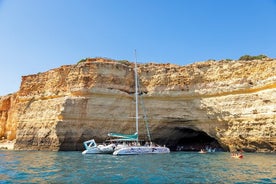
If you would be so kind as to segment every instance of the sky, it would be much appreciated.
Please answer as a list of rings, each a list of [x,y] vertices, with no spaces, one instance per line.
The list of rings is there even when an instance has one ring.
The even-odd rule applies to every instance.
[[[151,62],[160,63],[171,63],[183,66],[196,62],[209,60],[236,59],[244,55],[258,55],[263,54],[276,59],[276,0],[78,0],[0,0],[0,96],[19,91],[22,76],[44,72],[63,65],[76,64],[79,60],[89,57],[105,57],[113,59],[135,61],[134,49],[137,51],[137,61],[143,63]]]

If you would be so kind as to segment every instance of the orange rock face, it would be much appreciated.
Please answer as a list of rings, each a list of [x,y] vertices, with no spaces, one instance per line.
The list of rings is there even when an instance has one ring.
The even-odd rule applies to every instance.
[[[0,97],[0,138],[2,139],[13,140],[16,138],[17,122],[12,120],[15,118],[14,117],[14,110],[12,107],[14,106],[15,100],[14,100],[16,96],[15,94],[11,94],[6,96]]]
[[[242,149],[246,151],[276,152],[276,60],[268,59],[266,60],[240,61],[211,61],[196,63],[185,66],[180,66],[169,64],[148,64],[138,65],[138,70],[143,99],[149,119],[152,138],[159,143],[172,144],[186,138],[187,134],[185,130],[190,129],[205,133],[214,138],[224,147],[231,150]],[[82,142],[89,139],[94,138],[99,142],[104,140],[109,132],[134,133],[135,129],[134,117],[135,113],[134,96],[134,75],[132,63],[93,58],[74,65],[65,66],[34,75],[23,76],[20,90],[15,94],[0,98],[0,136],[5,136],[11,140],[16,138],[15,149],[40,150],[83,150]],[[141,139],[145,138],[145,128],[142,121],[139,128]]]

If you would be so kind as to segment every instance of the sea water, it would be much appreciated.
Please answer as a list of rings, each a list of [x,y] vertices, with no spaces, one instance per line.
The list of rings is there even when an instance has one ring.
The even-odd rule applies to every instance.
[[[131,183],[220,183],[276,183],[276,154],[250,153],[245,153],[243,159],[230,158],[230,153],[222,152],[202,154],[195,152],[173,152],[168,154],[146,155],[117,156],[96,154],[90,155],[82,155],[81,152],[58,152],[36,151],[0,151],[0,183]]]

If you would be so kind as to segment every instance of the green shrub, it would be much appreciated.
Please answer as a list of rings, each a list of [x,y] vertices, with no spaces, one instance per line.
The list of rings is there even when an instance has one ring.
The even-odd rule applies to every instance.
[[[123,64],[128,65],[129,63],[129,61],[125,60],[115,60],[115,61],[120,63]]]
[[[262,60],[260,59],[269,58],[265,55],[261,55],[255,56],[246,55],[242,56],[238,59],[241,60],[249,61],[252,60]]]
[[[88,58],[84,59],[81,59],[81,60],[76,63],[79,64],[86,61],[87,59]]]

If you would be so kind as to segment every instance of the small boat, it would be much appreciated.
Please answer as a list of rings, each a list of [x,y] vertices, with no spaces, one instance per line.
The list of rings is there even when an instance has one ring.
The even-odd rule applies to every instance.
[[[111,154],[113,153],[116,146],[112,143],[107,145],[97,145],[94,139],[92,139],[87,141],[86,141],[83,143],[85,147],[85,149],[82,153],[83,155],[86,154]]]
[[[202,149],[197,153],[199,153],[204,154],[208,152]]]
[[[243,155],[233,155],[235,156],[230,156],[237,159],[242,159],[243,157]]]
[[[232,153],[231,156],[232,158],[241,159],[243,158],[243,155],[240,153]]]

